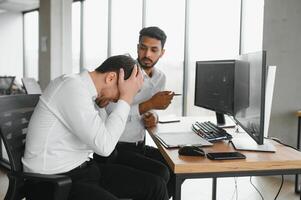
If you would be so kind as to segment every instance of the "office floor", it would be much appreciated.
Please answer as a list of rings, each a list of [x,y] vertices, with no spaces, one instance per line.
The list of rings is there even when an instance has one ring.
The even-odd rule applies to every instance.
[[[222,200],[263,200],[258,193],[250,183],[250,177],[241,177],[236,179],[237,191],[238,196],[236,196],[235,189],[235,178],[219,178],[217,188],[218,188],[217,199]],[[185,181],[182,186],[182,200],[211,200],[211,179],[191,179]],[[253,177],[252,180],[253,184],[260,190],[265,200],[273,200],[277,193],[281,182],[281,179],[277,177]],[[282,189],[279,195],[278,200],[299,200],[299,196],[294,193],[294,183],[290,181],[285,181]],[[8,180],[6,175],[0,168],[0,200],[4,199],[5,194],[8,186]]]
[[[235,192],[235,178],[219,178],[217,188],[217,199],[220,200],[263,200],[259,194],[250,183],[250,177],[240,177],[236,178],[237,194]],[[211,187],[212,179],[196,179],[194,180],[186,180],[182,186],[182,200],[211,200]],[[252,177],[252,182],[262,194],[264,200],[273,200],[277,193],[281,182],[281,178],[273,177]],[[300,199],[298,195],[294,193],[294,183],[286,180],[277,199],[278,200],[295,200]]]
[[[242,177],[236,178],[230,177],[232,178],[219,178],[217,181],[217,199],[220,200],[262,200],[262,199],[258,192],[254,188],[250,182],[250,177]],[[182,188],[182,200],[211,200],[211,187],[212,179],[188,179],[183,183]],[[279,187],[281,183],[281,176],[274,176],[272,177],[252,177],[252,182],[260,191],[263,196],[264,200],[273,200],[278,192]],[[282,188],[277,200],[298,200],[301,198],[296,194],[294,192],[294,181],[285,181]],[[8,186],[8,178],[4,172],[0,167],[0,200],[4,199]],[[146,141],[148,145],[155,145],[151,139],[147,135]],[[237,194],[235,192],[237,187]]]

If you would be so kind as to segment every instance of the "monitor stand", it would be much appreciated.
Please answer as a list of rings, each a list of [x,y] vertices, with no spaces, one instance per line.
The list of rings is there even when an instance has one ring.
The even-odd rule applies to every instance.
[[[235,127],[235,124],[226,123],[225,117],[224,114],[217,112],[215,112],[216,116],[216,122],[218,123],[216,123],[218,127],[225,128],[230,128]]]
[[[225,118],[224,114],[216,112],[215,111],[217,124],[218,126],[222,126],[225,125]]]
[[[236,150],[255,151],[262,152],[270,152],[274,153],[276,150],[273,144],[268,140],[264,139],[264,144],[260,145],[255,142],[252,138],[248,137],[244,137],[240,138],[240,137],[238,138],[233,138],[231,141],[231,142],[233,146]]]

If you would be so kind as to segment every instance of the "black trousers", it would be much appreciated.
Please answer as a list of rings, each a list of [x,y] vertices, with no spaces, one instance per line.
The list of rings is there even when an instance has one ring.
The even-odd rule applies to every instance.
[[[173,196],[174,192],[175,184],[175,179],[173,171],[169,168],[167,163],[157,148],[152,147],[147,145],[143,142],[137,145],[135,144],[119,142],[116,147],[118,155],[116,156],[116,151],[114,157],[118,158],[113,161],[119,164],[147,172],[158,176],[164,179],[167,185],[168,193],[169,197]]]
[[[89,162],[85,168],[72,170],[64,174],[70,176],[72,180],[72,188],[68,199],[73,200],[82,200],[86,199],[93,200],[116,200],[120,198],[130,198],[136,200],[167,200],[168,196],[165,181],[160,177],[144,171],[121,165],[109,163],[99,163],[93,160]]]
[[[166,183],[162,178],[151,173],[145,172],[145,171],[118,164],[98,162],[93,160],[88,162],[86,166],[81,168],[77,168],[68,172],[62,174],[68,175],[72,180],[71,190],[68,197],[68,200],[117,200],[120,198],[124,198],[136,200],[167,200],[168,198]],[[53,199],[51,192],[54,188],[55,185],[41,182],[26,182],[27,192],[27,198],[33,200],[39,200],[43,199],[47,200]]]

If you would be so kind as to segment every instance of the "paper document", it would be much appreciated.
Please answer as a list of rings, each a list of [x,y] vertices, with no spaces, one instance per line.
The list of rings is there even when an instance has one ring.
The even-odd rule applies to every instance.
[[[174,115],[169,115],[165,116],[159,116],[159,123],[171,123],[180,122],[180,117],[178,117]]]
[[[165,148],[172,148],[179,147],[187,145],[206,146],[210,146],[214,145],[196,134],[192,131],[188,131],[190,132],[170,132],[158,133],[155,135],[156,137],[161,143]]]

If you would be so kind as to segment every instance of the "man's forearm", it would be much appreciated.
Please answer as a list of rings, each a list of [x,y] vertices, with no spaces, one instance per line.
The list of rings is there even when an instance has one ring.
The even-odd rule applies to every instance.
[[[148,111],[153,109],[152,106],[151,100],[150,102],[149,100],[144,102],[143,102],[139,104],[139,111],[140,115],[144,114],[144,113],[148,112]]]

